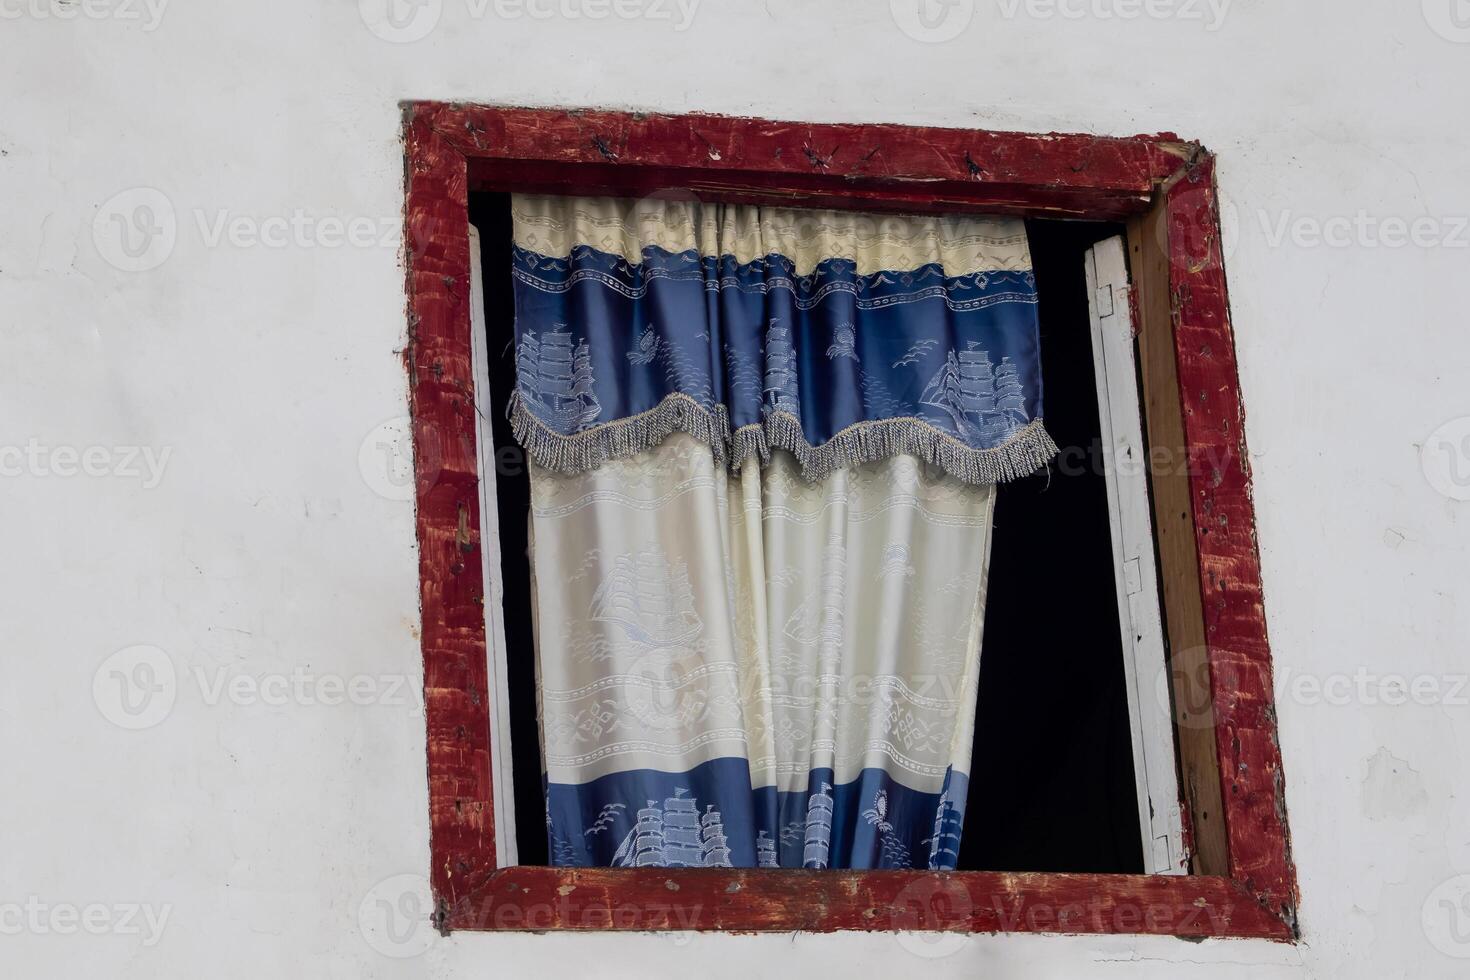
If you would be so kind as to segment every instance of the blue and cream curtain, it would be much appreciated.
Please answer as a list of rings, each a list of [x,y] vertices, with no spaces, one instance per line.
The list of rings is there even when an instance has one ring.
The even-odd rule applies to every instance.
[[[551,856],[555,865],[948,868],[955,866],[966,799],[995,482],[1033,472],[1056,451],[1042,426],[1034,283],[1022,223],[1013,220],[909,217],[666,201],[515,196],[516,390],[511,407],[514,430],[530,456],[538,682]]]

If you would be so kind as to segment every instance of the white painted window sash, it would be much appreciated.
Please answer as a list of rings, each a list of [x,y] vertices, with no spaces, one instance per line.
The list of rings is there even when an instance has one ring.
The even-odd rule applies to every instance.
[[[1161,617],[1133,329],[1123,238],[1114,236],[1086,252],[1085,268],[1118,604],[1124,659],[1137,798],[1146,873],[1186,873],[1187,856],[1184,851],[1173,729],[1166,690],[1159,679],[1165,676],[1165,648]]]
[[[504,867],[518,864],[511,748],[500,543],[496,499],[495,445],[489,420],[493,405],[490,393],[484,292],[479,231],[472,224],[469,229],[471,332],[479,474],[479,493],[482,569],[485,597],[488,684],[491,701],[491,766],[497,866]]]

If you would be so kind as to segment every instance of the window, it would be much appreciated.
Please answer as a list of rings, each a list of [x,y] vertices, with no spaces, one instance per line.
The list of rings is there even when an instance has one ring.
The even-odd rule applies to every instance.
[[[669,118],[417,105],[408,118],[411,350],[416,446],[443,463],[418,491],[435,885],[442,919],[449,928],[1016,929],[1292,936],[1293,890],[1269,711],[1269,670],[1238,427],[1238,402],[1217,246],[1210,158],[1197,147],[1164,140],[1033,137],[934,130],[917,140],[899,127],[816,127],[705,117]],[[532,867],[510,825],[540,828],[539,793],[493,791],[524,782],[506,743],[515,744],[517,664],[505,662],[500,634],[520,628],[483,589],[496,523],[508,554],[514,529],[493,517],[516,505],[516,488],[479,482],[478,428],[501,425],[499,410],[475,412],[467,393],[496,389],[483,329],[470,320],[505,296],[471,296],[468,178],[473,194],[519,191],[638,194],[656,186],[688,186],[714,197],[796,199],[827,207],[991,211],[1118,222],[1120,228],[1037,220],[1032,237],[1087,263],[1092,351],[1073,350],[1051,360],[1086,372],[1105,409],[1088,406],[1105,454],[1174,454],[1175,466],[1101,466],[1089,491],[1112,532],[1103,552],[1120,572],[1110,602],[1127,668],[1112,673],[1126,688],[1119,718],[1090,729],[1122,733],[1131,829],[1132,867],[1095,858],[1088,875],[895,872],[679,871]],[[1167,647],[1176,725],[1171,732],[1152,689]],[[1013,858],[1038,870],[1039,854],[1063,861],[1062,847]],[[1127,286],[1117,229],[1125,234],[1135,287]],[[1193,875],[1119,873],[1173,870],[1188,850]],[[500,575],[507,609],[515,603],[516,575]],[[1174,789],[1176,739],[1184,798]],[[986,828],[979,839],[1006,840],[1004,829]],[[1210,573],[1229,567],[1229,587]],[[866,158],[840,146],[868,145]],[[1061,826],[1054,839],[1076,840]]]

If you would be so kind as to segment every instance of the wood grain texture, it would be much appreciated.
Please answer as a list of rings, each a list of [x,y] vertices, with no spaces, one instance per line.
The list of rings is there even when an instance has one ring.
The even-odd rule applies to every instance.
[[[1290,936],[1282,922],[1230,879],[1204,876],[1020,874],[990,872],[717,870],[713,869],[570,869],[519,867],[499,871],[481,892],[450,910],[450,928],[526,931],[604,929],[762,931],[930,931],[1092,933],[1141,933],[1190,937],[1244,935],[1281,939]]]
[[[881,212],[940,214],[965,211],[1032,216],[1122,218],[1148,203],[1148,192],[1135,188],[1076,191],[1060,185],[1033,186],[983,181],[965,183],[944,179],[850,177],[826,172],[781,174],[777,181],[749,171],[709,171],[695,168],[649,167],[591,164],[544,164],[515,160],[471,161],[470,178],[471,190],[644,197],[676,190],[681,194],[733,203],[812,208],[839,208]]]
[[[1167,189],[1169,266],[1177,364],[1199,564],[1199,579],[1228,845],[1230,875],[1295,929],[1296,887],[1286,826],[1282,764],[1277,738],[1270,651],[1267,636],[1242,404],[1222,259],[1213,158],[1205,154]]]
[[[1209,667],[1199,583],[1199,563],[1177,368],[1168,254],[1167,207],[1161,199],[1152,209],[1128,222],[1130,268],[1138,309],[1138,359],[1150,458],[1149,475],[1169,659],[1171,698],[1185,806],[1185,830],[1193,874],[1226,875],[1229,869]]]
[[[483,604],[484,590],[479,547],[478,477],[470,339],[468,214],[464,157],[422,120],[409,118],[406,131],[406,236],[410,330],[407,352],[414,439],[420,579],[420,602],[427,730],[432,869],[431,884],[441,911],[482,882],[494,868],[494,829],[489,748],[490,722]]]
[[[594,110],[499,109],[452,104],[419,104],[415,110],[468,158],[475,188],[642,195],[668,188],[715,194],[728,201],[937,212],[981,205],[996,212],[1121,216],[1146,205],[1154,188],[1197,150],[1173,137],[1121,138],[1066,134],[1033,134],[887,125],[814,124],[707,115],[632,114]]]
[[[1247,470],[1240,432],[1240,402],[1217,237],[1197,231],[1216,222],[1210,159],[1199,148],[1170,136],[1114,138],[875,126],[816,125],[749,119],[406,103],[406,252],[410,337],[407,355],[415,445],[433,890],[441,929],[937,930],[1149,933],[1293,938],[1295,882],[1289,859]],[[682,187],[725,197],[908,210],[999,210],[1031,216],[1116,217],[1140,213],[1163,194],[1169,223],[1167,270],[1196,536],[1200,592],[1222,778],[1229,877],[893,872],[496,868],[490,762],[490,725],[470,340],[467,196],[476,187],[642,193]]]

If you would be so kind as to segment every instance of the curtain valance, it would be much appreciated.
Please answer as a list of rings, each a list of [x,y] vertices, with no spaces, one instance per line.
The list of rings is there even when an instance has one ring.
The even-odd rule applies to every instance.
[[[632,200],[518,195],[513,197],[517,388],[511,404],[515,435],[537,464],[572,474],[653,448],[679,430],[709,445],[716,461],[737,469],[752,457],[765,464],[774,448],[792,452],[808,481],[847,466],[908,453],[971,484],[989,484],[1025,475],[1044,465],[1057,449],[1043,428],[1035,285],[1023,223],[1016,219],[899,216],[650,199]]]

